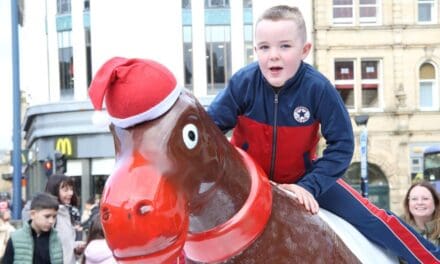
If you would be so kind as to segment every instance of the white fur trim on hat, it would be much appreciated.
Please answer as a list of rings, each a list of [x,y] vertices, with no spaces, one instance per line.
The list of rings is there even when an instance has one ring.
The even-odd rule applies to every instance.
[[[94,126],[99,127],[108,127],[110,124],[110,117],[106,111],[102,111],[102,110],[100,111],[94,111],[92,115],[92,122]]]
[[[170,109],[177,99],[182,91],[182,86],[177,85],[173,90],[166,98],[156,105],[148,110],[139,114],[125,118],[118,118],[110,116],[111,122],[115,125],[122,128],[126,128],[146,121],[154,119],[160,116]]]

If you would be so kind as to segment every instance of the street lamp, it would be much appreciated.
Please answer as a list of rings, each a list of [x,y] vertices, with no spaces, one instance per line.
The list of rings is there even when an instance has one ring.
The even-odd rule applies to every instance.
[[[363,128],[360,134],[360,151],[361,157],[360,155],[361,163],[361,188],[362,196],[366,198],[368,198],[368,171],[367,150],[368,134],[367,125],[369,117],[368,115],[360,115],[354,117],[356,125],[357,125]]]

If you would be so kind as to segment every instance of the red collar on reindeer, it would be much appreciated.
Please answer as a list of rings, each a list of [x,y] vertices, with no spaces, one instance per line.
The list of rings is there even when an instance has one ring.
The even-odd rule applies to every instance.
[[[182,87],[178,86],[174,76],[166,67],[154,61],[145,59],[129,59],[118,57],[114,57],[105,63],[96,74],[89,88],[89,95],[95,110],[102,111],[104,98],[110,121],[115,125],[119,127],[126,128],[150,120],[157,118],[169,110],[176,101],[181,92]]]
[[[184,247],[185,254],[192,260],[205,263],[215,263],[224,261],[242,252],[257,239],[264,230],[271,213],[272,203],[272,192],[269,180],[261,168],[255,165],[251,158],[241,149],[237,148],[242,156],[251,179],[251,186],[249,195],[245,203],[238,213],[226,222],[218,226],[206,231],[198,233],[189,233],[186,241]]]

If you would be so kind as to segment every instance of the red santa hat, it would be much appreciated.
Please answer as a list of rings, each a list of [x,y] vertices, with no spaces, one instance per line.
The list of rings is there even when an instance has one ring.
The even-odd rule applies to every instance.
[[[126,128],[150,120],[157,118],[169,110],[176,101],[181,92],[182,88],[176,84],[176,80],[173,74],[164,66],[155,61],[144,59],[130,59],[118,57],[114,57],[106,62],[97,72],[89,88],[89,95],[95,110],[102,110],[104,97],[105,97],[105,103],[111,122],[118,127]]]

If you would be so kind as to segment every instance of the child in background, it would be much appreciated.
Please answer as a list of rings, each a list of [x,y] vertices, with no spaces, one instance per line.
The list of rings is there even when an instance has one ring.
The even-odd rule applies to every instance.
[[[92,216],[92,217],[85,249],[84,252],[83,264],[115,264],[117,263],[113,256],[113,255],[105,239],[101,221],[100,214],[98,213]]]
[[[56,219],[59,205],[57,198],[47,193],[37,193],[31,202],[30,209],[30,222],[23,222],[23,227],[12,233],[7,245],[4,257],[2,261],[3,264],[22,263],[55,264],[63,264],[63,252],[61,243],[57,231],[53,229]]]
[[[389,250],[410,263],[440,263],[440,249],[422,237],[402,221],[392,214],[376,207],[341,179],[350,164],[354,148],[353,131],[349,114],[340,96],[335,88],[325,76],[303,61],[311,51],[311,43],[307,42],[307,33],[303,17],[298,8],[286,6],[275,6],[265,11],[257,21],[255,27],[255,51],[258,61],[243,68],[233,75],[226,88],[219,93],[208,108],[208,113],[223,133],[233,129],[231,143],[247,152],[264,170],[270,179],[295,194],[299,201],[313,215],[322,207],[341,217],[350,223],[371,241]],[[315,157],[320,134],[324,137],[327,145],[320,158]]]
[[[92,197],[87,200],[87,201],[84,207],[82,216],[81,217],[81,225],[83,229],[87,234],[91,224],[91,221],[94,215],[99,212],[99,199],[95,198],[96,197]]]

